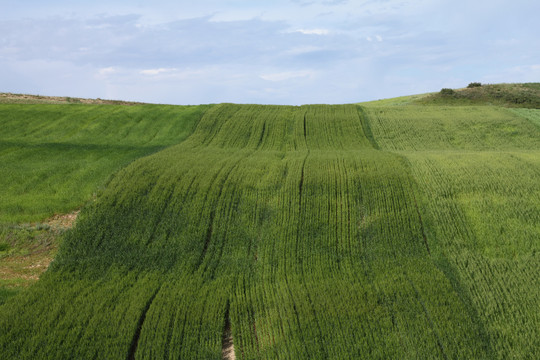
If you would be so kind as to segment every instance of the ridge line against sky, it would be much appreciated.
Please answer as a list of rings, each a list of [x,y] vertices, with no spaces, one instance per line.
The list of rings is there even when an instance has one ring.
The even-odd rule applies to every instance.
[[[272,104],[349,103],[435,91],[443,87],[458,88],[474,81],[486,83],[540,81],[540,28],[537,24],[540,3],[522,0],[509,1],[419,0],[415,1],[277,0],[272,2],[200,0],[196,2],[178,1],[95,1],[87,4],[56,0],[48,1],[0,0],[0,92],[114,99],[176,104],[194,104],[227,102]]]

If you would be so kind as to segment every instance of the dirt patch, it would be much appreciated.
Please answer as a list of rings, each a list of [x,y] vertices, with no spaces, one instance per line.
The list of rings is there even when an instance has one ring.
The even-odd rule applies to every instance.
[[[78,210],[68,214],[59,214],[55,215],[46,221],[45,223],[54,229],[68,229],[73,227],[80,211]]]
[[[225,314],[225,322],[223,331],[222,344],[222,360],[235,360],[235,355],[230,318],[229,313],[230,305],[228,301]]]
[[[29,286],[39,279],[40,275],[45,272],[56,255],[61,237],[64,232],[74,226],[79,210],[68,214],[59,214],[54,216],[42,223],[36,224],[23,224],[13,227],[2,234],[3,239],[1,240],[10,244],[8,249],[4,252],[0,252],[0,287],[12,288]]]
[[[225,332],[223,339],[222,350],[222,359],[227,360],[236,360],[232,334],[231,332],[229,328],[229,330]]]
[[[21,285],[26,286],[38,280],[41,274],[46,271],[53,258],[51,255],[52,250],[47,253],[45,254],[32,254],[24,256],[9,256],[3,259],[2,260],[0,266],[0,280],[13,286]]]

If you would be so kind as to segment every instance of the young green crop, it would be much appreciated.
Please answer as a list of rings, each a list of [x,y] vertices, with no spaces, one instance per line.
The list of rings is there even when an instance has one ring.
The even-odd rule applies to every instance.
[[[540,263],[538,258],[540,231],[540,128],[534,125],[539,110],[486,108],[469,108],[403,107],[387,109],[368,109],[375,139],[382,149],[398,151],[406,158],[422,194],[422,205],[427,234],[435,261],[467,306],[470,316],[478,325],[485,343],[489,347],[490,358],[527,358],[540,349],[539,314]]]
[[[540,110],[538,109],[509,109],[509,111],[510,111],[521,116],[522,116],[530,121],[534,124],[540,127]]]
[[[476,151],[483,150],[526,150],[540,148],[540,139],[538,135],[538,129],[530,122],[508,109],[493,107],[400,106],[388,107],[373,107],[365,108],[374,137],[382,149],[392,151],[421,151],[464,150]]]
[[[190,134],[207,106],[188,107],[152,105],[124,106],[110,105],[42,105],[0,104],[0,174],[0,223],[10,223],[39,221],[58,213],[67,213],[87,202],[112,174],[133,160],[182,141]]]
[[[522,357],[536,349],[536,293],[520,294],[525,285],[537,286],[532,278],[539,267],[533,252],[536,245],[528,236],[537,236],[538,200],[535,191],[539,166],[534,148],[538,138],[531,123],[505,111],[494,110],[481,119],[476,109],[455,108],[440,115],[430,109],[416,117],[414,108],[386,112],[354,106],[267,106],[222,104],[207,110],[191,136],[180,144],[137,160],[115,175],[97,201],[83,208],[77,227],[68,235],[54,263],[38,284],[0,307],[0,353],[7,358],[189,358],[220,359],[223,333],[229,323],[238,359],[346,359],[489,358]],[[516,243],[500,248],[496,232],[478,215],[501,203],[501,209],[490,213],[491,221],[510,216],[506,225],[519,232]],[[525,177],[510,187],[510,174],[517,171]],[[507,140],[505,133],[507,119],[516,137]],[[500,143],[508,151],[502,155],[493,149]],[[475,233],[483,234],[483,243],[476,242]],[[478,176],[469,174],[481,162]],[[502,278],[493,280],[488,273],[495,273]],[[433,131],[432,139],[421,131]],[[522,346],[512,350],[512,342]]]

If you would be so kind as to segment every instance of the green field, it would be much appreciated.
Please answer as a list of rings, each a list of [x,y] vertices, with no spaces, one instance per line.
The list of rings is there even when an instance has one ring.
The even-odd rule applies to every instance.
[[[152,105],[124,106],[116,105],[70,105],[0,104],[0,174],[0,199],[0,223],[40,221],[56,213],[68,212],[83,205],[99,187],[104,185],[110,175],[135,159],[180,142],[190,135],[206,107],[202,106],[191,107]]]
[[[540,133],[537,110],[512,110],[496,107],[403,105],[401,101],[360,105],[267,106],[223,104],[210,107],[119,108],[118,119],[107,115],[112,130],[92,131],[93,117],[106,107],[83,105],[73,117],[91,132],[73,137],[65,124],[43,116],[33,130],[9,131],[27,143],[102,144],[102,158],[122,146],[137,148],[104,170],[98,180],[80,180],[79,200],[62,207],[62,197],[58,202],[59,212],[79,207],[112,174],[105,188],[83,208],[75,228],[67,233],[55,261],[36,284],[0,305],[0,359],[72,358],[153,359],[160,358],[221,359],[224,336],[230,333],[238,359],[424,359],[532,359],[540,350]],[[6,206],[5,221],[22,221],[31,216],[46,216],[48,210],[33,211],[47,202],[39,199],[16,214]],[[117,129],[128,111],[140,121],[124,132]],[[0,116],[21,118],[30,105],[19,105]],[[70,172],[64,182],[51,181],[59,192],[77,182]],[[11,189],[3,196],[26,205]],[[176,132],[162,128],[181,118]],[[75,157],[76,147],[66,146],[67,158]],[[1,165],[17,169],[15,160],[8,159]],[[36,118],[48,108],[35,106]],[[2,181],[19,186],[15,176]],[[55,105],[58,112],[74,105]],[[19,148],[21,163],[27,158]]]
[[[473,311],[476,322],[481,323],[495,353],[500,358],[529,358],[540,349],[540,257],[540,138],[537,124],[538,110],[470,107],[433,107],[385,108],[370,108],[367,112],[370,118],[371,129],[381,149],[391,150],[404,156],[409,162],[415,179],[423,195],[428,238],[432,240],[434,260],[437,265],[461,292],[461,296]]]
[[[182,141],[191,134],[200,118],[208,106],[172,106],[150,105],[122,106],[117,105],[47,104],[16,104],[0,103],[0,165],[0,240],[0,304],[23,288],[33,283],[55,254],[65,229],[49,226],[48,221],[53,215],[70,213],[96,197],[112,174],[136,159]]]

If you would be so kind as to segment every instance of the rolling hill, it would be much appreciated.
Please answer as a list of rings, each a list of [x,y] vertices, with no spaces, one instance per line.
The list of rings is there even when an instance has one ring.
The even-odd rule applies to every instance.
[[[421,358],[530,359],[540,350],[540,122],[540,110],[435,100],[425,97],[352,105],[271,106],[226,104],[203,107],[124,107],[111,111],[110,105],[0,105],[2,127],[13,126],[1,156],[19,152],[18,158],[5,158],[4,167],[15,169],[44,144],[63,144],[62,155],[78,160],[80,149],[90,143],[87,157],[105,158],[126,150],[94,180],[80,183],[93,190],[106,183],[94,201],[86,202],[74,228],[66,233],[54,261],[37,283],[0,304],[0,359],[186,358],[221,359],[232,342],[237,359]],[[22,206],[19,216],[7,209],[3,221],[25,221],[27,216],[48,216],[46,211],[33,213]],[[70,197],[91,199],[91,191],[77,193],[75,186]],[[72,130],[66,117],[57,114],[66,113],[79,124]],[[53,162],[58,153],[49,152],[45,162]],[[75,175],[68,171],[64,176],[67,185]],[[14,192],[6,191],[5,197],[18,201]],[[61,182],[51,181],[59,189],[70,188]],[[2,181],[20,183],[14,176]],[[33,208],[48,201],[37,199]],[[63,212],[61,196],[56,209]],[[67,206],[80,206],[81,199]]]

